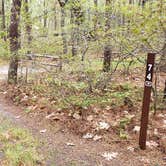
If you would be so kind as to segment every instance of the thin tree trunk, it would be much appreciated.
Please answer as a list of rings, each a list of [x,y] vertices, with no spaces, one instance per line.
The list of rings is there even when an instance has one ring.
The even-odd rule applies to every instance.
[[[30,15],[29,8],[29,4],[28,0],[25,0],[25,6],[26,20],[26,32],[27,36],[28,48],[30,46],[32,39],[31,31],[32,29],[32,25]],[[28,50],[28,53],[30,53],[30,50]]]
[[[139,0],[139,6],[140,6],[144,7],[146,3],[146,0]]]
[[[61,34],[62,32],[61,36],[62,34],[63,46],[63,53],[66,54],[67,54],[68,51],[67,46],[67,42],[64,28],[65,26],[65,16],[66,12],[65,14],[65,9],[64,9],[67,2],[67,0],[64,1],[58,0],[59,4],[61,8]]]
[[[1,0],[0,4],[1,2],[0,7],[1,7],[0,10],[0,14],[2,22],[1,27],[2,31],[4,31],[3,39],[6,41],[6,37],[5,32],[6,28],[5,21],[5,5],[4,0]]]
[[[166,103],[166,79],[165,82],[164,90],[163,93],[164,91],[163,99]]]
[[[8,83],[10,84],[17,83],[17,78],[18,62],[18,50],[20,46],[19,41],[19,26],[20,18],[21,2],[23,1],[19,0],[13,0],[12,3],[11,13],[10,24],[9,30],[10,44],[10,50],[12,55],[10,61],[8,75]]]
[[[62,35],[61,33],[62,37],[63,43],[63,54],[67,54],[68,51],[67,46],[66,34],[64,29],[65,25],[65,11],[64,7],[61,7],[61,28],[62,32],[61,30]]]
[[[97,26],[97,21],[98,9],[97,11],[98,5],[98,0],[94,0],[94,5],[95,9],[94,16],[94,30],[96,30]]]
[[[109,41],[108,39],[109,39],[109,35],[108,31],[110,30],[110,20],[109,16],[111,15],[108,13],[112,11],[109,11],[108,7],[109,7],[111,2],[110,0],[106,0],[106,11],[105,16],[106,20],[105,27],[105,36],[106,40],[107,40],[104,47],[104,57],[103,66],[103,70],[104,72],[108,72],[110,71],[111,61],[112,49],[110,43],[109,45]]]
[[[56,0],[55,0],[54,5],[54,13],[55,11],[54,16],[54,31],[58,30],[57,29],[57,10],[56,12],[57,8],[57,5]]]
[[[74,56],[77,54],[77,50],[80,43],[79,28],[82,23],[83,23],[84,19],[84,14],[82,10],[81,1],[79,0],[75,1],[77,2],[73,2],[72,7],[71,19],[73,23],[72,36],[72,55]]]
[[[165,34],[165,42],[162,49],[162,56],[160,62],[160,71],[165,72],[166,72],[166,30],[164,36]]]
[[[2,15],[3,17],[2,10],[2,2],[3,4],[2,0],[0,0],[0,22],[2,19]],[[0,31],[2,28],[2,23],[0,26]]]
[[[4,31],[6,27],[5,24],[5,5],[4,0],[2,0],[2,28]]]
[[[48,27],[47,26],[47,11],[46,4],[46,0],[44,0],[44,28]]]
[[[106,45],[104,48],[104,55],[103,68],[104,73],[105,72],[109,72],[110,71],[111,61],[111,53],[112,55],[111,46],[110,45]]]
[[[71,10],[71,17],[72,31],[71,36],[72,48],[71,52],[72,50],[72,56],[76,56],[77,54],[77,35],[76,37],[77,33],[77,28],[75,22],[73,10]]]

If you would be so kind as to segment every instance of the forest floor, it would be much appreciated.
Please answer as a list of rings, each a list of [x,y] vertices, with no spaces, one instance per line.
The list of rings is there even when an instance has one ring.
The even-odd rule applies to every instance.
[[[1,114],[12,121],[12,126],[18,126],[28,130],[40,143],[38,148],[36,147],[41,157],[41,162],[38,162],[38,165],[59,166],[116,166],[120,165],[123,166],[165,166],[166,164],[165,146],[166,120],[165,110],[159,110],[155,117],[151,111],[150,118],[148,135],[147,150],[143,151],[139,149],[138,143],[140,119],[141,107],[141,98],[138,97],[137,102],[130,110],[129,106],[125,106],[120,102],[119,106],[116,105],[117,98],[110,102],[115,102],[111,106],[107,104],[102,107],[98,107],[97,105],[93,105],[93,107],[87,107],[83,105],[83,109],[86,115],[80,115],[81,111],[80,107],[76,107],[80,112],[75,114],[69,115],[70,111],[62,108],[54,111],[49,107],[49,103],[43,101],[43,96],[37,96],[33,103],[34,95],[30,97],[27,91],[30,91],[29,87],[22,87],[18,86],[14,87],[6,87],[6,84],[2,81],[0,88],[1,97],[0,100],[0,114]],[[142,93],[138,93],[142,85],[141,75],[134,76],[127,78],[128,82],[132,84],[133,78],[137,78],[137,84],[138,88],[134,87],[130,89],[126,84],[115,86],[111,89],[113,94],[115,91],[120,91],[123,93],[127,93],[130,91],[138,96],[142,97]],[[117,95],[121,98],[121,94],[117,93],[113,95]],[[121,77],[121,82],[126,79]],[[106,99],[102,97],[98,100]],[[25,101],[20,102],[21,98]],[[118,75],[116,81],[119,77]],[[103,96],[107,97],[111,96]]]

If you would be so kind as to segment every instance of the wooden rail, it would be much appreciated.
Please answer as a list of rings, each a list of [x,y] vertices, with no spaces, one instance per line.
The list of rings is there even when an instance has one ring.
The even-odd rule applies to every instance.
[[[40,54],[27,54],[21,59],[20,59],[19,63],[20,73],[20,77],[23,78],[26,83],[28,82],[28,76],[31,69],[32,69],[32,72],[38,71],[36,72],[43,71],[50,72],[59,69],[57,70],[62,70],[62,59],[60,57],[47,54],[42,55]]]

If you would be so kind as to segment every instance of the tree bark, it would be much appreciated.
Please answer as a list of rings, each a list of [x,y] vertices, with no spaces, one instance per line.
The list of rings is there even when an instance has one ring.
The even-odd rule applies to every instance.
[[[46,0],[44,0],[44,5],[43,3],[44,7],[44,20],[43,18],[44,22],[44,28],[48,27],[47,26],[47,11],[46,4]]]
[[[139,0],[139,5],[143,7],[145,6],[147,0]]]
[[[12,3],[11,13],[10,24],[9,30],[10,44],[10,50],[12,55],[10,61],[8,73],[8,83],[11,84],[16,84],[17,82],[17,78],[18,62],[18,49],[20,48],[20,44],[18,38],[19,40],[19,29],[20,15],[21,5],[22,1],[20,0],[13,0]]]
[[[106,17],[105,26],[105,39],[107,40],[104,47],[104,55],[103,68],[103,72],[108,72],[110,71],[111,61],[112,50],[111,46],[109,42],[109,34],[108,32],[110,28],[110,20],[109,16],[111,15],[108,13],[112,11],[109,11],[108,7],[110,6],[111,2],[110,0],[106,0],[106,6],[105,19]]]
[[[67,54],[68,50],[67,45],[66,35],[64,34],[66,34],[64,29],[65,25],[65,14],[66,16],[65,10],[65,6],[67,2],[67,0],[63,1],[62,0],[58,0],[59,4],[61,8],[61,33],[63,44],[63,54]]]
[[[6,42],[6,37],[5,33],[6,29],[5,20],[5,5],[4,0],[1,0],[0,3],[1,3],[0,6],[0,14],[2,22],[1,24],[1,28],[4,33],[3,37],[2,37]]]
[[[109,72],[110,71],[111,61],[111,53],[112,55],[111,46],[110,45],[106,45],[104,48],[104,55],[103,68],[104,73],[105,72]]]
[[[162,49],[162,56],[160,62],[160,71],[165,72],[166,72],[166,30],[164,34],[165,36],[165,42]]]
[[[65,11],[64,7],[61,7],[61,33],[63,44],[63,54],[67,54],[68,50],[67,49],[67,45],[66,34],[64,29],[65,25]]]
[[[160,71],[165,72],[166,72],[166,44],[164,45],[163,54],[161,58],[160,67]]]
[[[98,21],[97,17],[98,13],[97,7],[98,9],[98,0],[94,0],[94,5],[95,9],[94,14],[94,31],[96,31],[98,22],[97,19]]]
[[[54,5],[54,30],[56,33],[57,27],[57,10],[56,12],[57,8],[57,5],[56,0],[55,0]]]
[[[165,82],[164,90],[163,93],[164,91],[163,99],[166,103],[166,79]]]
[[[77,54],[77,43],[78,45],[77,40],[77,28],[75,24],[74,15],[72,8],[71,11],[71,21],[72,27],[71,40],[72,48],[71,53],[72,51],[72,56],[76,56]]]
[[[29,4],[28,0],[25,0],[25,6],[26,20],[26,30],[27,38],[28,48],[30,46],[32,39],[31,31],[32,29],[32,25],[30,15],[29,8]],[[30,50],[28,50],[28,53],[30,53]]]
[[[72,30],[72,34],[71,38],[72,42],[72,56],[78,55],[77,54],[77,52],[80,41],[79,30],[80,25],[83,23],[84,19],[84,14],[82,10],[81,1],[79,0],[74,1],[72,2],[71,17],[71,22],[73,26]]]

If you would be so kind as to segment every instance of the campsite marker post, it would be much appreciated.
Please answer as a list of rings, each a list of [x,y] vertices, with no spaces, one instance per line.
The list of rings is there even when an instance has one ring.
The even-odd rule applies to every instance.
[[[146,72],[144,88],[143,107],[142,105],[142,107],[141,124],[139,140],[139,145],[142,150],[145,150],[146,148],[146,141],[147,135],[148,123],[149,111],[150,103],[151,91],[152,87],[153,71],[154,68],[155,56],[157,54],[153,53],[148,53],[147,61]]]

